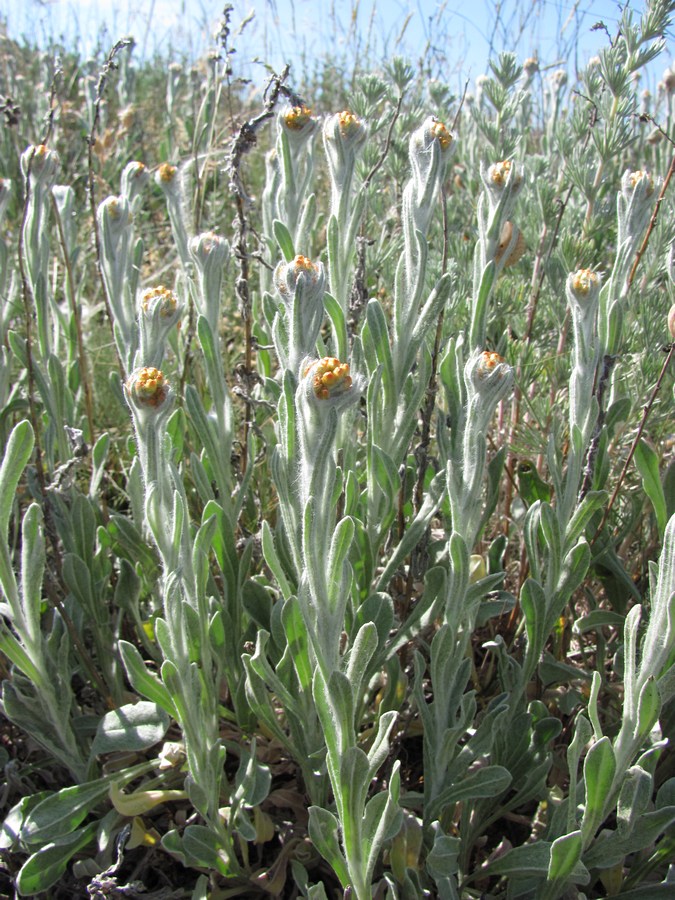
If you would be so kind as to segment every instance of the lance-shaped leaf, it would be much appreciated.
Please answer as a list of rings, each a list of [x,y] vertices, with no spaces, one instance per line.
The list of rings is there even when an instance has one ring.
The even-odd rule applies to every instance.
[[[616,762],[613,749],[609,738],[605,736],[592,745],[586,757],[584,764],[585,798],[585,806],[581,826],[581,831],[585,847],[589,845],[603,819],[605,806],[614,779],[616,768]]]

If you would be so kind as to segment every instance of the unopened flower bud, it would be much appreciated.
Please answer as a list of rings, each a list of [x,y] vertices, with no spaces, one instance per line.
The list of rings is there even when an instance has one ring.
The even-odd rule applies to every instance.
[[[601,284],[601,278],[600,274],[589,269],[580,269],[569,275],[567,281],[567,293],[570,301],[582,307],[587,307],[592,305],[596,302],[599,295]]]
[[[146,166],[141,161],[132,161],[127,164],[122,172],[121,181],[121,195],[125,197],[132,208],[136,205],[137,198],[141,195],[142,191],[146,186],[149,180],[150,175]]]
[[[626,239],[639,240],[647,225],[653,209],[653,197],[656,187],[654,180],[650,173],[643,170],[631,171],[627,170],[621,178],[621,190],[618,201],[619,233],[619,244],[623,243]]]
[[[24,177],[28,177],[29,170],[34,183],[48,189],[54,184],[60,167],[60,162],[58,154],[43,144],[35,146],[31,145],[21,154],[21,169]]]
[[[654,191],[654,182],[653,178],[649,172],[642,170],[627,171],[622,178],[622,191],[627,195],[639,189],[643,191],[645,196],[648,197],[652,195]]]
[[[488,396],[498,393],[500,399],[513,384],[513,369],[498,352],[485,350],[471,355],[466,365],[466,369],[474,389],[477,394]],[[494,400],[495,405],[498,400]]]
[[[179,304],[175,293],[162,285],[146,289],[141,295],[140,303],[142,312],[149,318],[154,317],[154,311],[158,308],[158,315],[164,321],[174,319],[179,311]]]
[[[195,262],[199,266],[204,267],[215,262],[220,266],[224,265],[229,255],[229,244],[227,240],[213,231],[209,231],[193,237],[190,241],[190,252]]]
[[[666,92],[671,94],[675,89],[675,72],[671,67],[665,69],[662,78],[662,83]]]
[[[161,770],[166,770],[172,768],[180,768],[184,763],[186,759],[186,753],[184,745],[179,742],[165,742],[162,747],[158,755],[159,762],[158,767]]]
[[[516,264],[523,256],[527,248],[524,236],[518,227],[508,219],[504,223],[500,232],[499,241],[494,259],[498,269],[510,267]]]
[[[132,223],[132,218],[127,199],[121,196],[109,196],[99,204],[97,213],[100,226],[110,228],[112,232],[119,232]]]
[[[525,60],[523,64],[523,72],[528,80],[534,77],[539,71],[539,66],[538,61],[536,57],[530,57]]]
[[[675,343],[675,305],[672,305],[668,315],[668,329],[670,333],[671,338]]]
[[[311,297],[318,296],[323,299],[325,276],[322,262],[315,263],[308,258],[302,255],[298,255],[289,263],[280,263],[276,268],[274,274],[274,283],[277,290],[283,299],[287,301],[295,294],[299,283],[303,285],[303,300],[307,300],[307,292],[311,292]]]
[[[567,72],[563,69],[559,69],[552,73],[551,78],[551,82],[555,90],[560,90],[567,84],[568,80]]]

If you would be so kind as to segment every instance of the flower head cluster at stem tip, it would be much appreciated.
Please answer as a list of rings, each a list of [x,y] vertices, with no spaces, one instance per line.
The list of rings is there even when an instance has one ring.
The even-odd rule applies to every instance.
[[[168,396],[170,389],[170,385],[161,371],[154,367],[143,367],[134,371],[127,381],[126,387],[129,394],[139,406],[144,407],[156,408],[162,405]]]
[[[443,122],[435,119],[431,127],[431,133],[434,138],[438,140],[440,146],[443,151],[447,150],[453,142],[454,138],[453,134],[448,129]]]
[[[283,122],[287,128],[293,131],[299,131],[303,129],[311,119],[312,109],[306,106],[302,105],[287,108],[282,114],[282,118]]]
[[[300,278],[304,279],[305,288],[315,289],[323,296],[323,267],[321,263],[315,264],[305,255],[297,254],[291,262],[278,264],[274,274],[274,282],[277,289],[284,298],[294,295]]]
[[[477,368],[477,376],[482,379],[487,377],[500,365],[506,362],[505,360],[501,355],[494,351],[488,351],[486,350],[481,353]]]
[[[156,304],[160,306],[160,316],[163,318],[170,318],[175,312],[178,305],[178,301],[174,292],[162,285],[161,285],[144,290],[141,296],[141,306],[144,312],[151,313]]]
[[[356,132],[362,128],[362,124],[358,117],[346,110],[344,110],[338,114],[338,119],[340,132],[343,137],[347,137]]]
[[[500,188],[504,187],[511,173],[513,165],[512,160],[503,160],[490,166],[488,173],[489,177],[493,184]],[[514,173],[516,178],[516,186],[521,182],[522,176],[518,173]]]
[[[320,400],[325,400],[347,392],[352,386],[352,379],[349,373],[349,364],[340,362],[337,358],[331,357],[324,358],[306,367],[303,373],[306,377],[313,368],[312,386],[316,397]]]
[[[172,182],[177,171],[177,167],[167,163],[160,164],[157,175],[158,182],[168,184]]]
[[[568,299],[570,302],[578,304],[581,308],[588,310],[594,308],[600,291],[601,283],[601,278],[600,273],[584,268],[586,269],[580,269],[568,276],[567,283]]]
[[[643,181],[645,184],[645,195],[650,196],[654,190],[654,182],[653,178],[649,172],[642,170],[637,170],[629,173],[628,180],[631,188],[636,189]]]
[[[599,275],[589,269],[580,269],[572,275],[572,288],[577,294],[586,295],[599,283]]]

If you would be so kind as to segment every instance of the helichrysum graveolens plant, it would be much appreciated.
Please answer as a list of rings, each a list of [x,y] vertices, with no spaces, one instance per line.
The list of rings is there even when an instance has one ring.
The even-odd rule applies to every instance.
[[[145,844],[191,894],[334,896],[542,898],[667,895],[675,792],[666,763],[675,680],[673,473],[660,471],[671,384],[649,349],[667,339],[665,313],[654,311],[672,261],[667,192],[656,224],[651,218],[671,162],[663,147],[643,139],[631,76],[656,50],[672,9],[658,0],[639,21],[624,13],[620,33],[576,93],[563,70],[547,80],[540,109],[537,66],[504,53],[479,85],[472,112],[454,117],[447,90],[422,91],[409,68],[394,60],[388,81],[369,72],[355,79],[356,91],[322,119],[280,79],[277,105],[243,127],[250,155],[237,161],[238,234],[233,236],[219,138],[224,98],[232,116],[238,102],[229,53],[209,58],[203,90],[196,69],[187,92],[176,68],[166,74],[169,135],[150,192],[148,167],[135,159],[127,130],[97,175],[114,180],[98,205],[99,260],[105,293],[81,289],[80,302],[105,297],[121,367],[111,388],[130,424],[124,436],[97,376],[99,433],[90,451],[76,440],[84,412],[66,259],[90,285],[78,186],[40,143],[23,154],[24,209],[20,270],[15,265],[14,198],[0,185],[0,318],[4,451],[0,474],[2,711],[42,749],[14,762],[31,790],[15,789],[0,835],[21,895],[49,892],[70,869],[91,895],[122,889],[124,853]],[[138,106],[140,73],[127,58],[118,100]],[[92,121],[98,91],[93,69],[82,85]],[[169,243],[151,247],[147,230],[164,217]],[[100,322],[92,305],[85,343],[94,344]],[[46,759],[57,761],[59,782],[40,778]],[[673,119],[665,94],[649,108]],[[234,294],[248,298],[244,324],[235,309]],[[633,449],[638,403],[649,398]],[[622,467],[623,487],[609,498]]]

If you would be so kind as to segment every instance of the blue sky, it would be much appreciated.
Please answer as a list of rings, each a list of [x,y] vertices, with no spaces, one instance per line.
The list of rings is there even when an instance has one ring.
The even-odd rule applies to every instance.
[[[399,53],[416,61],[426,47],[451,82],[486,72],[489,50],[514,49],[522,60],[537,51],[542,62],[557,67],[582,65],[608,40],[602,32],[590,30],[595,21],[603,20],[612,34],[616,29],[621,11],[617,0],[501,0],[471,0],[471,4],[457,0],[279,0],[234,0],[232,23],[235,28],[253,11],[255,15],[235,43],[238,49],[236,65],[255,78],[250,62],[256,56],[278,69],[286,62],[311,71],[313,60],[327,52],[350,59],[355,54],[372,56],[374,61]],[[89,53],[99,44],[105,49],[118,37],[133,33],[140,52],[177,50],[195,56],[210,46],[213,29],[221,14],[225,0],[23,0],[0,0],[0,15],[11,37],[24,35],[41,44],[50,36],[63,35],[69,43],[81,39]],[[655,82],[672,57],[662,56],[649,76]],[[631,7],[640,14],[645,3],[633,0]],[[495,18],[495,7],[501,6],[501,17]],[[675,46],[669,41],[669,53]]]

